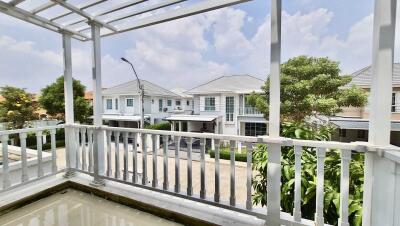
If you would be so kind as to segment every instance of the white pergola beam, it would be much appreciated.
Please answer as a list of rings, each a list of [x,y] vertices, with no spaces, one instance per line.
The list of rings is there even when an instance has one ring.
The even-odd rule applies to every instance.
[[[149,12],[166,7],[176,4],[186,1],[187,0],[170,0],[164,2],[148,6],[134,11],[118,17],[109,20],[105,20],[105,22],[110,23],[118,21],[135,16]]]
[[[109,9],[107,9],[96,13],[95,12],[93,17],[96,18],[116,11],[121,10],[128,7],[142,3],[149,0],[132,0],[134,1],[129,1],[119,5],[114,6]],[[65,26],[70,26],[85,22],[89,21],[86,19],[78,19],[75,21],[73,21],[65,24]]]
[[[71,33],[75,36],[74,37],[82,41],[89,39],[91,38],[86,35],[67,28],[62,27],[61,25],[51,21],[43,17],[36,15],[7,3],[0,1],[0,12],[2,12],[13,17],[17,18],[22,20],[39,26],[48,29],[52,31],[59,32],[66,31]]]
[[[61,6],[79,15],[84,17],[90,21],[93,21],[115,32],[118,31],[117,28],[114,27],[101,21],[95,19],[93,16],[86,12],[71,4],[70,4],[63,0],[53,0],[51,1],[55,2]]]
[[[54,2],[48,2],[46,3],[41,5],[34,9],[30,11],[32,14],[36,14],[43,11],[48,9],[56,5],[56,3]]]
[[[108,0],[92,0],[90,1],[89,1],[77,6],[78,9],[83,10],[99,4],[104,2]],[[69,15],[73,14],[75,12],[70,11],[68,12],[66,12],[59,15],[50,19],[50,21],[54,21],[60,19]]]
[[[15,6],[25,1],[26,0],[13,0],[8,3],[12,5]]]
[[[118,33],[120,33],[145,27],[162,23],[182,18],[191,16],[218,9],[226,7],[245,2],[252,1],[250,0],[207,0],[190,6],[173,10],[157,15],[151,16],[147,18],[141,19],[129,24],[122,26],[117,26],[119,29]],[[110,33],[102,36],[109,36],[115,33]]]
[[[372,65],[372,78],[370,112],[369,137],[368,141],[373,145],[386,146],[390,146],[391,121],[392,81],[395,44],[396,6],[397,0],[375,0],[373,38]],[[365,226],[378,225],[399,225],[395,221],[397,207],[395,201],[395,190],[396,176],[395,172],[396,168],[396,163],[387,159],[383,158],[376,153],[365,153],[365,161],[363,205],[363,220],[362,224]]]

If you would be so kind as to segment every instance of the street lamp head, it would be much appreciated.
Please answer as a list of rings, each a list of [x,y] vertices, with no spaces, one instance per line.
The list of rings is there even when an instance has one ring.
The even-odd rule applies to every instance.
[[[123,57],[122,56],[121,60],[129,63],[129,61]]]

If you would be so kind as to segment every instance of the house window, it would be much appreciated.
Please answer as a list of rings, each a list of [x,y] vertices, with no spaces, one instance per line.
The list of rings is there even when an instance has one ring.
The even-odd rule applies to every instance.
[[[226,120],[227,122],[231,122],[233,121],[234,111],[234,97],[226,97]]]
[[[180,100],[176,100],[175,104],[176,106],[180,106],[181,105],[181,101]]]
[[[115,99],[115,109],[118,110],[118,106],[119,102],[118,104],[118,99]]]
[[[161,99],[159,99],[159,112],[162,112],[163,110],[163,100]]]
[[[391,112],[396,112],[396,93],[392,93],[392,101]]]
[[[107,110],[111,110],[112,108],[112,99],[107,99],[106,102],[106,108]]]
[[[126,106],[129,107],[133,107],[133,99],[126,99]]]
[[[364,130],[358,130],[357,133],[357,138],[361,139],[365,139],[366,135],[366,131]]]
[[[187,100],[187,106],[190,106],[190,102],[191,101]]]
[[[345,138],[347,134],[347,130],[345,129],[339,129],[339,136],[344,138],[344,136]]]
[[[264,123],[245,123],[245,136],[261,136],[266,135],[267,130],[266,128],[266,124]]]
[[[205,111],[215,111],[215,97],[205,97]]]
[[[167,105],[168,107],[172,106],[172,100],[167,100]]]

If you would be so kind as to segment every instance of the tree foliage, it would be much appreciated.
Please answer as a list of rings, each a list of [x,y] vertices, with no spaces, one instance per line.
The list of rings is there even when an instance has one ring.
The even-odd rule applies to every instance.
[[[292,121],[301,122],[308,116],[320,114],[327,116],[331,116],[342,111],[342,107],[359,107],[364,106],[367,102],[367,95],[365,91],[358,87],[354,86],[343,88],[351,82],[351,76],[341,76],[338,62],[333,61],[327,58],[319,58],[303,56],[299,56],[291,59],[281,65],[281,111],[282,121]],[[268,118],[269,110],[269,88],[270,84],[268,79],[262,88],[263,94],[257,94],[253,93],[248,100],[250,104],[256,107],[263,112],[266,118]]]
[[[34,100],[34,95],[28,93],[24,90],[16,87],[7,86],[0,89],[0,94],[4,99],[4,101],[0,103],[0,122],[8,122],[9,129],[19,129],[24,127],[28,121],[35,120],[39,118],[39,114],[37,112],[38,108],[38,104]]]
[[[65,120],[64,83],[64,76],[60,76],[55,82],[48,86],[42,89],[40,99],[39,97],[39,102],[44,109],[46,109],[47,113],[53,117],[61,120]],[[73,79],[73,92],[74,112],[74,116],[76,121],[85,122],[89,119],[87,118],[92,115],[92,110],[90,105],[84,98],[86,87],[82,85],[80,81]]]
[[[340,211],[340,181],[341,169],[340,150],[328,150],[325,160],[324,201],[324,214],[325,222],[333,225],[337,225]],[[303,147],[301,159],[302,164],[301,179],[301,207],[302,217],[308,219],[313,220],[316,207],[316,186],[317,180],[316,169],[317,163],[316,148],[307,147]],[[363,160],[364,156],[359,153],[352,153],[352,160],[350,164],[350,184],[349,207],[349,221],[351,225],[360,226],[362,219],[362,187],[364,182],[363,177],[364,169]],[[294,207],[295,157],[293,147],[283,147],[281,159],[281,182],[282,186],[281,191],[281,206],[283,212],[292,213]],[[257,172],[252,181],[254,190],[253,197],[253,204],[265,206],[267,202],[267,174],[268,152],[266,145],[259,145],[255,150],[253,154],[253,169]],[[316,127],[312,125],[304,123],[283,123],[282,135],[286,137],[309,140],[326,140],[330,138],[333,128],[327,127]]]

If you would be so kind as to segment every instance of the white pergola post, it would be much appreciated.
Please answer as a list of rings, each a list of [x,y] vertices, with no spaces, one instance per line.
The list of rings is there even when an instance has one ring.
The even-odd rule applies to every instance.
[[[91,34],[93,47],[92,48],[92,55],[93,91],[93,124],[98,127],[102,126],[102,93],[101,70],[101,54],[100,31],[101,25],[95,22],[91,22]],[[93,146],[94,152],[94,185],[104,185],[104,180],[100,179],[99,176],[104,175],[104,162],[105,164],[104,155],[104,131],[97,129],[94,134],[94,142]]]
[[[384,146],[390,145],[391,119],[392,78],[393,70],[396,11],[396,4],[397,0],[375,0],[373,38],[372,73],[371,102],[369,132],[369,144]],[[365,178],[363,208],[363,226],[378,225],[394,225],[395,207],[395,163],[386,159],[381,157],[378,153],[367,153],[365,159]]]
[[[64,88],[65,110],[65,122],[67,126],[65,129],[66,161],[67,171],[66,176],[73,176],[73,166],[75,166],[76,156],[75,151],[76,153],[75,146],[75,140],[73,130],[72,128],[68,128],[68,125],[74,124],[74,117],[73,94],[73,88],[72,65],[72,57],[71,44],[72,34],[68,32],[64,32],[62,35],[63,57],[64,75]]]
[[[271,51],[270,56],[270,94],[269,117],[270,126],[269,127],[269,137],[280,137],[280,74],[281,52],[281,8],[282,4],[281,0],[271,0],[271,40],[270,47]],[[268,185],[267,190],[268,197],[267,198],[267,207],[268,211],[267,218],[267,225],[272,226],[276,226],[280,225],[280,194],[281,172],[281,164],[280,160],[281,154],[281,146],[278,144],[270,144],[268,147],[268,156],[269,156],[267,180]]]

